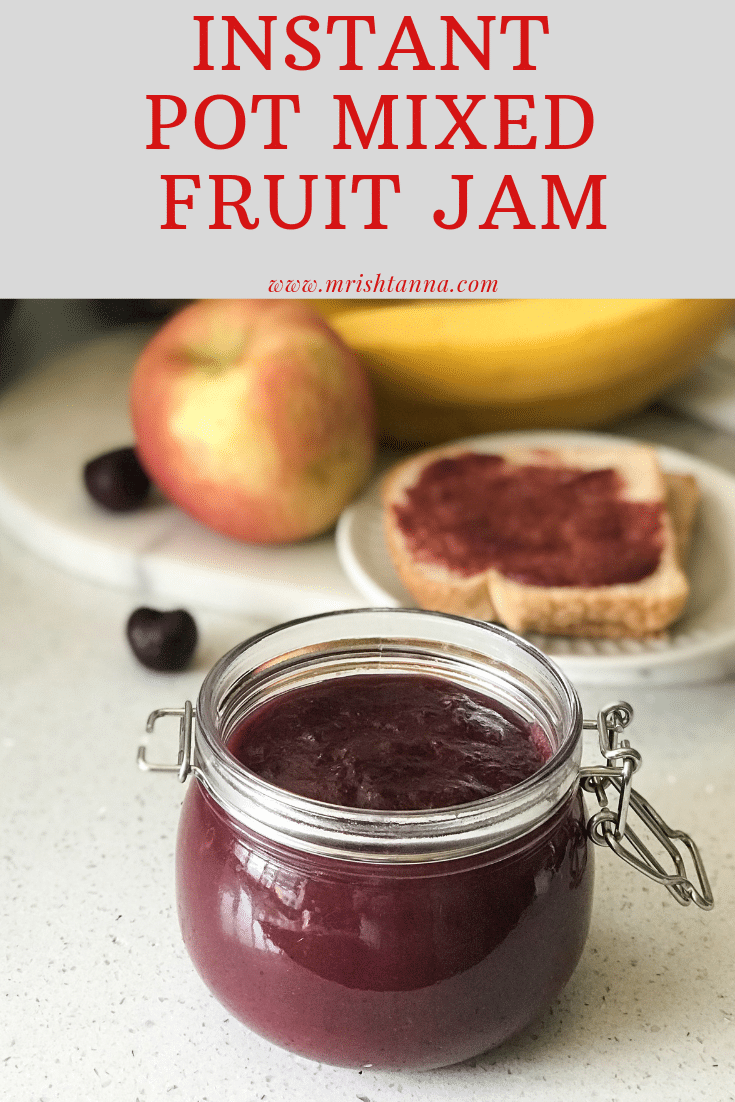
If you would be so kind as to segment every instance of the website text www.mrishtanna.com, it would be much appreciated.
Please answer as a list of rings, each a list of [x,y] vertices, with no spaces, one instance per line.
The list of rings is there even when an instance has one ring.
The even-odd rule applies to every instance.
[[[270,279],[268,289],[269,293],[348,294],[362,293],[379,295],[388,294],[438,295],[455,293],[479,295],[497,293],[498,283],[497,279],[461,279],[454,284],[447,279],[411,279],[379,274],[367,278],[361,273],[357,278],[331,279],[320,281],[313,279]]]

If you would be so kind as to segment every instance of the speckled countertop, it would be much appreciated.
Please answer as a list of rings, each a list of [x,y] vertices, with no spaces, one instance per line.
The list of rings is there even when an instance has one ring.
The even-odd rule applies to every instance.
[[[301,1102],[305,1097],[321,1102],[477,1102],[491,1099],[560,1101],[649,1099],[664,1102],[735,1100],[735,841],[731,824],[735,775],[735,682],[630,690],[585,686],[581,693],[588,716],[613,696],[627,696],[636,708],[633,740],[645,759],[638,786],[670,822],[693,833],[704,853],[716,898],[714,912],[682,908],[663,890],[626,868],[610,853],[598,851],[596,895],[591,933],[581,963],[563,995],[544,1017],[502,1048],[465,1064],[435,1072],[399,1074],[335,1069],[292,1056],[257,1038],[227,1014],[198,980],[181,944],[173,902],[173,847],[182,789],[172,777],[139,773],[134,763],[147,712],[194,696],[204,674],[218,656],[264,623],[193,608],[203,636],[193,669],[178,675],[151,674],[137,665],[127,650],[122,628],[137,596],[70,577],[0,535],[0,761],[0,939],[3,981],[0,987],[0,1099],[9,1102],[224,1102]],[[728,441],[711,459],[735,458],[735,445]],[[597,761],[593,738],[585,759]]]
[[[430,1073],[400,1075],[324,1067],[277,1050],[230,1018],[206,990],[189,963],[179,937],[173,902],[173,848],[181,788],[170,776],[139,773],[133,763],[145,716],[154,706],[177,705],[193,693],[214,658],[260,624],[198,612],[203,639],[194,670],[178,675],[156,675],[139,668],[127,651],[121,630],[131,606],[131,596],[65,576],[0,537],[2,724],[0,940],[4,962],[0,1017],[0,1098],[9,1102],[158,1102],[169,1098],[190,1102],[370,1099],[375,1102],[499,1099],[549,1100],[696,1099],[719,1102],[735,1097],[735,1012],[733,783],[735,779],[735,683],[640,691],[628,694],[636,707],[635,742],[645,757],[639,786],[670,821],[694,833],[706,856],[718,905],[710,914],[677,905],[667,893],[626,868],[611,854],[599,852],[593,928],[579,968],[557,1004],[518,1039],[468,1064]],[[588,714],[608,699],[609,691],[587,687],[582,694]]]

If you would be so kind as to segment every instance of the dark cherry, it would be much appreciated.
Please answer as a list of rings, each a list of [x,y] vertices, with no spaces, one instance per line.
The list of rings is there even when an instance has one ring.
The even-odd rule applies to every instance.
[[[89,461],[84,468],[84,480],[87,490],[92,498],[107,510],[118,512],[131,511],[141,506],[149,491],[151,482],[149,477],[143,469],[133,447],[124,447],[103,454]]]
[[[144,606],[135,610],[128,619],[126,631],[131,648],[141,664],[153,670],[169,672],[183,669],[189,662],[197,645],[198,635],[196,624],[191,614],[181,609],[164,613]]]

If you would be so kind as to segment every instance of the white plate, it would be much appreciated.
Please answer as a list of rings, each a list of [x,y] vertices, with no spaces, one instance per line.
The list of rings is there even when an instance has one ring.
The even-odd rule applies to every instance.
[[[529,634],[528,638],[559,665],[578,684],[657,684],[711,680],[725,676],[735,670],[735,477],[709,463],[669,447],[657,447],[663,470],[695,475],[703,495],[687,566],[692,592],[684,614],[663,640],[580,640]],[[337,548],[341,564],[355,587],[373,606],[410,606],[415,603],[402,584],[393,567],[384,542],[380,498],[380,481],[376,481],[341,517],[337,530]],[[468,445],[490,442],[500,448],[517,444],[552,448],[578,444],[598,445],[611,442],[610,435],[589,433],[523,432],[472,438],[459,443]],[[622,447],[641,443],[615,437]]]

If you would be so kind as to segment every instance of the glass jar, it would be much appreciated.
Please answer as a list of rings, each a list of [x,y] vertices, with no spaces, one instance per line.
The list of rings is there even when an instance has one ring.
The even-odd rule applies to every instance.
[[[176,857],[178,910],[184,943],[204,982],[234,1016],[268,1039],[303,1056],[336,1065],[393,1069],[428,1069],[460,1061],[499,1044],[535,1019],[557,996],[576,966],[588,931],[593,881],[592,841],[605,842],[684,901],[711,906],[708,883],[694,847],[701,892],[686,879],[678,850],[672,875],[648,851],[630,850],[626,819],[631,803],[642,817],[652,809],[629,788],[639,756],[617,737],[631,713],[627,705],[605,710],[596,724],[607,764],[596,770],[581,770],[583,719],[578,695],[563,673],[532,645],[496,626],[418,610],[348,610],[296,621],[250,639],[224,656],[204,679],[194,716],[193,708],[158,710],[149,719],[149,731],[161,714],[180,716],[180,752],[177,766],[152,766],[141,747],[140,765],[195,775],[182,808]],[[483,693],[543,730],[553,750],[550,759],[528,780],[500,794],[458,806],[427,811],[374,811],[326,804],[281,790],[244,768],[227,749],[228,738],[251,710],[281,693],[327,678],[346,678],[363,673],[431,675]],[[602,809],[586,823],[581,786],[596,790]],[[609,807],[606,792],[617,790],[617,810]],[[661,838],[659,816],[650,828]]]

